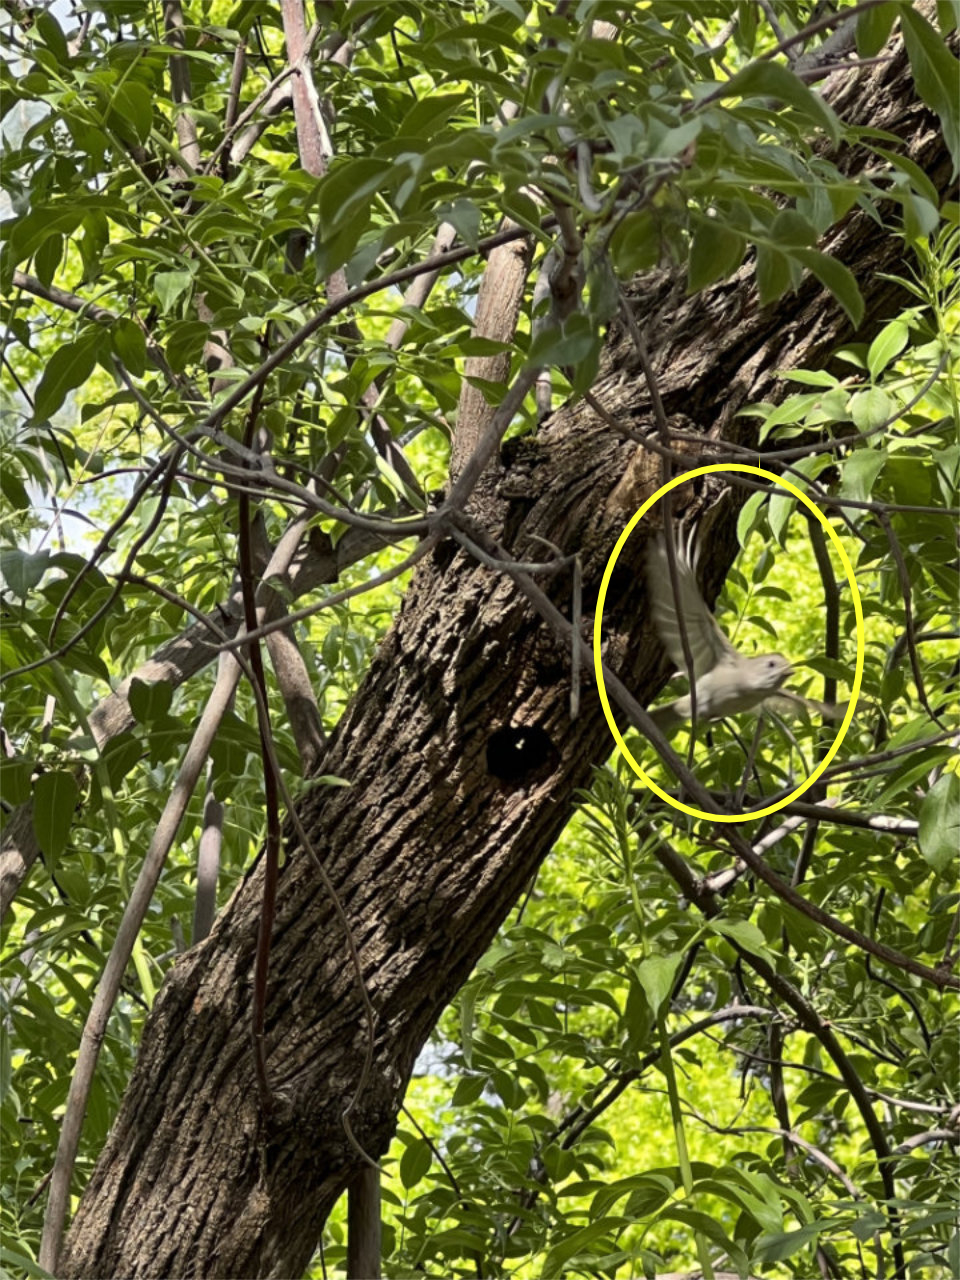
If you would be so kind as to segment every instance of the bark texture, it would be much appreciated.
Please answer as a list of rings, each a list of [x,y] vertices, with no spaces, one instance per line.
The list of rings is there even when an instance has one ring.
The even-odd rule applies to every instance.
[[[579,720],[568,721],[568,660],[508,578],[478,566],[451,545],[442,545],[416,575],[396,621],[326,750],[319,770],[350,779],[349,789],[317,789],[302,801],[302,818],[348,913],[377,1020],[373,1072],[350,1117],[358,1141],[375,1158],[386,1150],[414,1060],[440,1013],[468,974],[568,819],[573,795],[612,748],[594,689],[585,689]],[[139,1061],[107,1144],[79,1207],[58,1271],[60,1277],[293,1277],[308,1265],[327,1212],[363,1164],[345,1137],[341,1115],[358,1082],[367,1034],[344,937],[315,867],[291,839],[280,881],[267,1013],[268,1070],[279,1107],[270,1124],[259,1114],[250,1042],[251,978],[261,894],[260,868],[253,870],[222,913],[208,938],[176,961],[146,1026]],[[682,283],[665,274],[639,282],[635,293],[668,411],[704,434],[742,440],[750,421],[734,419],[744,402],[773,396],[775,371],[797,365],[818,366],[850,332],[836,305],[811,281],[773,308],[759,308],[747,269],[706,296],[685,300]],[[534,533],[583,558],[587,611],[615,538],[640,501],[659,485],[659,465],[651,455],[618,437],[581,404],[559,412],[534,439],[510,445],[482,491],[482,519],[520,559],[542,558]],[[901,134],[911,156],[945,191],[951,168],[936,124],[916,100],[901,55],[858,74],[835,101],[842,114]],[[622,554],[606,620],[611,663],[642,701],[654,695],[668,671],[646,619],[642,534]],[[903,244],[857,211],[829,239],[828,247],[860,278],[873,330],[894,314],[894,289],[880,274],[902,266]],[[734,521],[739,501],[719,483],[678,492],[676,504],[703,522],[709,598],[715,595],[735,552]],[[611,414],[636,431],[651,429],[649,399],[628,338],[612,331],[595,394]],[[566,608],[570,582],[553,579],[549,590]]]

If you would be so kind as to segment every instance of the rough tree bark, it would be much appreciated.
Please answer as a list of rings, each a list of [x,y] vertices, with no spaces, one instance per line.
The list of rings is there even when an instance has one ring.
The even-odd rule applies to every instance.
[[[349,789],[316,789],[302,801],[302,818],[345,906],[377,1017],[374,1070],[350,1118],[356,1138],[373,1157],[386,1151],[414,1060],[443,1008],[469,973],[570,816],[573,795],[612,747],[594,690],[587,689],[578,721],[568,721],[568,659],[511,582],[445,543],[418,572],[394,624],[330,743],[319,769],[351,780]],[[345,1138],[341,1115],[356,1086],[365,1048],[365,1024],[344,938],[314,865],[292,839],[280,882],[267,1014],[268,1068],[278,1110],[269,1126],[259,1112],[250,1041],[251,978],[261,893],[260,867],[251,871],[203,942],[176,961],[148,1020],[136,1069],[63,1251],[61,1277],[291,1277],[302,1273],[316,1246],[324,1218],[363,1162]],[[772,397],[777,369],[821,365],[850,331],[837,306],[812,280],[773,308],[759,308],[746,267],[738,277],[689,302],[668,274],[639,282],[645,328],[667,409],[710,437],[745,440],[750,426],[734,417],[746,401]],[[658,482],[659,462],[603,425],[582,404],[562,410],[533,438],[507,448],[483,488],[482,519],[520,559],[542,557],[534,533],[584,558],[585,608],[595,599],[602,567],[624,522]],[[892,62],[856,73],[833,98],[843,116],[896,132],[942,192],[950,181],[950,163],[935,121],[916,99],[900,49]],[[666,665],[645,619],[641,535],[621,558],[607,622],[610,662],[642,701],[653,696],[666,677]],[[830,235],[827,247],[857,275],[874,328],[896,308],[895,288],[879,276],[902,263],[903,243],[857,211]],[[628,338],[617,328],[610,337],[594,395],[618,420],[637,431],[652,430],[649,399]],[[708,594],[714,596],[735,553],[734,521],[739,500],[718,483],[678,498],[694,518],[708,520]],[[565,608],[570,582],[553,579],[548,590]]]

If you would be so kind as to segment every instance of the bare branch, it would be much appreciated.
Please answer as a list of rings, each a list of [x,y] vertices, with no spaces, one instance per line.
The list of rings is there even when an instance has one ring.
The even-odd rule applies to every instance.
[[[196,173],[200,162],[200,152],[195,123],[186,108],[192,97],[188,59],[181,52],[170,54],[170,71],[171,99],[175,106],[175,124],[180,155],[191,171]],[[165,35],[168,44],[175,49],[182,50],[184,46],[184,23],[180,0],[164,0],[163,10]]]

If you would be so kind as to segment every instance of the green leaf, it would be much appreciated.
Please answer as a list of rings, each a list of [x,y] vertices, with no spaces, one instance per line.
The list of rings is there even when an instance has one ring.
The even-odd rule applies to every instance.
[[[560,326],[549,326],[537,334],[530,345],[526,363],[528,367],[574,365],[587,358],[593,350],[595,339],[595,331],[584,314],[576,312],[565,320]]]
[[[778,376],[787,381],[796,382],[802,385],[831,388],[838,386],[838,380],[834,375],[822,370],[816,370],[794,369],[785,371]]]
[[[426,510],[425,501],[423,497],[405,483],[393,467],[378,455],[375,460],[378,472],[388,483],[395,493],[403,497],[410,507],[415,510]]]
[[[66,846],[79,794],[78,784],[72,774],[65,771],[53,771],[40,775],[34,784],[33,801],[33,827],[38,844],[47,859],[55,862]]]
[[[192,281],[192,274],[187,269],[156,273],[152,278],[153,287],[159,301],[162,313],[166,314],[170,312],[177,301],[184,292],[189,289]]]
[[[482,217],[480,209],[473,201],[466,199],[458,199],[448,206],[440,210],[440,216],[454,227],[460,239],[466,244],[475,248],[479,241]]]
[[[760,434],[761,442],[775,428],[783,424],[791,424],[800,422],[811,408],[818,404],[821,398],[817,393],[805,393],[787,397],[783,402],[769,413],[764,419]]]
[[[787,291],[791,284],[790,264],[786,255],[765,245],[757,245],[756,276],[761,305],[767,305],[776,301]]]
[[[23,482],[10,468],[8,464],[0,467],[0,492],[15,511],[27,511],[32,505],[32,501]]]
[[[866,343],[844,343],[834,350],[834,358],[850,364],[860,370],[866,370]]]
[[[507,392],[507,386],[503,383],[484,378],[476,375],[467,375],[464,380],[470,385],[481,391],[484,398],[489,405],[496,406],[502,402]]]
[[[515,190],[505,192],[502,197],[502,206],[505,213],[517,223],[536,233],[540,230],[541,213],[537,203],[523,191]]]
[[[953,160],[953,178],[960,170],[960,62],[950,52],[930,23],[911,4],[900,7],[901,26],[917,90],[922,99],[939,116],[946,143]]]
[[[593,386],[598,373],[603,344],[601,335],[594,330],[590,345],[586,352],[579,360],[574,363],[571,380],[571,386],[576,395],[583,395]]]
[[[768,61],[751,63],[723,86],[719,96],[723,98],[775,97],[793,107],[816,126],[822,128],[834,142],[840,139],[840,123],[831,108],[793,73],[782,64]]]
[[[105,745],[102,755],[111,787],[117,789],[125,776],[135,767],[144,754],[141,742],[127,730],[113,738]]]
[[[0,1262],[10,1267],[14,1275],[19,1274],[31,1280],[54,1280],[53,1275],[44,1269],[19,1247],[15,1247],[11,1244],[1,1244],[0,1249]]]
[[[683,952],[677,952],[670,955],[658,954],[647,957],[636,967],[636,977],[643,989],[652,1010],[656,1012],[670,995],[677,972],[683,960]]]
[[[781,249],[803,248],[816,244],[818,237],[816,228],[804,217],[795,210],[789,208],[779,211],[771,224],[768,235]]]
[[[921,196],[908,191],[903,198],[903,210],[906,235],[910,241],[924,240],[936,232],[940,223],[940,215],[937,207]]]
[[[136,322],[127,317],[120,317],[111,327],[111,336],[115,352],[130,373],[138,377],[142,376],[146,367],[146,338],[144,332]]]
[[[867,10],[858,15],[856,30],[856,46],[858,54],[861,58],[872,58],[885,46],[898,13],[898,5],[892,1]]]
[[[432,1161],[432,1153],[429,1143],[424,1139],[417,1139],[407,1145],[401,1157],[399,1165],[399,1175],[404,1189],[409,1190],[422,1180],[428,1171]]]
[[[761,508],[767,500],[767,494],[760,492],[755,492],[749,497],[739,513],[737,524],[737,538],[740,546],[744,547],[751,534],[759,521]]]
[[[881,158],[894,169],[905,175],[908,179],[914,190],[933,206],[939,205],[940,199],[936,188],[926,173],[909,157],[897,151],[888,150],[877,145],[874,149],[876,155]]]
[[[152,93],[147,85],[134,81],[128,81],[118,87],[111,106],[110,116],[119,115],[127,123],[133,126],[137,137],[141,143],[145,143],[151,135],[154,102]]]
[[[300,793],[301,795],[308,791],[318,787],[329,787],[346,788],[352,785],[349,780],[337,775],[329,774],[324,774],[311,777],[305,784]]]
[[[676,1182],[667,1174],[660,1172],[652,1172],[625,1177],[605,1185],[594,1195],[590,1208],[591,1219],[607,1215],[618,1200],[625,1196],[630,1195],[628,1209],[636,1218],[654,1212],[676,1191]]]
[[[38,423],[48,419],[60,409],[70,391],[82,385],[89,377],[95,365],[100,344],[108,335],[98,327],[85,331],[76,341],[67,343],[54,352],[48,361],[35,395],[33,420]]]
[[[165,717],[172,703],[173,689],[169,682],[162,680],[152,684],[135,677],[131,682],[128,693],[128,700],[131,712],[138,722],[146,724]]]
[[[17,806],[26,802],[30,797],[33,766],[29,760],[0,758],[0,797],[6,805]]]
[[[24,599],[39,582],[49,565],[50,553],[45,551],[32,554],[16,548],[9,548],[0,551],[0,575],[8,588],[18,599]]]
[[[397,136],[404,138],[429,137],[436,138],[441,128],[455,111],[467,101],[468,93],[464,92],[444,94],[436,93],[427,94],[416,101],[400,122],[397,129]]]
[[[475,1024],[475,1017],[476,985],[469,985],[460,993],[460,1010],[461,1049],[463,1054],[464,1061],[468,1069],[472,1068],[473,1045],[473,1039]]]
[[[872,378],[876,379],[887,366],[905,347],[909,338],[909,327],[900,320],[894,320],[885,326],[869,346],[867,356],[867,364]]]
[[[939,873],[943,874],[956,862],[960,841],[960,775],[953,773],[943,774],[924,799],[920,809],[919,822],[919,846],[924,859]]]
[[[878,387],[871,387],[855,394],[849,401],[848,408],[852,421],[860,431],[867,432],[879,428],[896,416],[896,407],[886,392]]]
[[[886,463],[888,455],[885,450],[866,447],[857,450],[842,463],[840,494],[859,501],[869,500],[876,480]]]
[[[587,270],[585,295],[587,312],[594,326],[595,332],[599,333],[601,326],[605,326],[620,309],[620,286],[607,257],[603,256],[596,260]]]
[[[458,1082],[451,1099],[451,1106],[456,1107],[462,1107],[469,1106],[479,1098],[483,1091],[486,1083],[483,1076],[478,1075],[474,1076],[462,1076]]]
[[[520,25],[527,21],[528,14],[524,9],[519,0],[493,0],[494,5],[498,8],[503,10],[511,15]]]
[[[701,1211],[689,1208],[682,1204],[667,1207],[657,1215],[657,1221],[674,1220],[683,1223],[689,1228],[711,1240],[722,1249],[728,1251],[731,1260],[737,1267],[743,1254],[727,1236],[719,1222]]]
[[[743,53],[749,56],[753,55],[755,48],[758,25],[758,7],[753,0],[740,0],[737,9],[734,36]]]
[[[768,522],[772,536],[781,546],[785,546],[784,534],[790,518],[796,506],[797,501],[793,496],[778,489],[770,498],[768,513]]]
[[[694,1189],[696,1195],[717,1196],[735,1205],[751,1218],[760,1230],[775,1231],[782,1227],[783,1221],[779,1205],[775,1208],[766,1201],[743,1190],[733,1179],[724,1182],[719,1175],[728,1170],[719,1170],[718,1176],[698,1181]]]
[[[768,546],[764,549],[751,574],[751,581],[755,584],[761,584],[768,575],[776,560],[772,547]]]
[[[542,1280],[554,1280],[563,1274],[565,1264],[594,1241],[618,1230],[628,1221],[622,1218],[603,1218],[573,1232],[549,1250],[545,1257],[540,1275]]]
[[[34,255],[34,269],[38,278],[43,284],[48,286],[52,283],[60,264],[63,254],[64,240],[61,234],[55,232],[45,239]]]
[[[694,116],[678,126],[671,128],[656,138],[651,154],[661,158],[670,158],[683,152],[699,135],[703,127],[704,122],[700,117]]]
[[[756,1242],[757,1253],[768,1263],[779,1262],[791,1256],[807,1245],[816,1241],[821,1233],[829,1228],[829,1224],[825,1222],[813,1222],[789,1232],[773,1235],[762,1235]]]
[[[815,249],[800,249],[795,251],[796,258],[820,280],[845,310],[854,327],[858,327],[862,321],[864,310],[864,302],[855,278],[849,268],[834,258]]]
[[[326,280],[337,270],[351,260],[361,238],[366,232],[370,222],[371,212],[366,206],[354,219],[337,233],[328,238],[321,238],[318,232],[314,250],[314,266],[318,280]]]
[[[708,926],[713,932],[729,938],[737,943],[748,953],[769,959],[773,958],[761,930],[754,923],[744,920],[717,918],[708,922]]]
[[[478,336],[471,336],[459,340],[455,345],[456,350],[462,355],[472,357],[484,357],[502,354],[512,350],[512,344]]]
[[[210,329],[209,325],[197,320],[175,321],[169,328],[165,345],[165,351],[168,363],[174,372],[182,372],[191,361],[199,360]]]
[[[393,166],[388,162],[370,157],[362,157],[335,163],[320,183],[318,196],[319,234],[325,244],[362,214],[368,216],[371,203]]]
[[[34,19],[37,31],[44,43],[51,51],[61,65],[66,66],[70,61],[68,46],[62,30],[55,17],[47,10],[41,10],[36,15]]]
[[[648,209],[624,216],[610,240],[610,252],[612,261],[620,278],[627,279],[640,272],[656,265],[659,260],[661,247],[660,227],[652,211]]]
[[[728,278],[739,266],[746,250],[746,240],[741,234],[730,229],[717,219],[704,218],[698,220],[690,252],[688,268],[688,292],[693,294],[718,280]]]

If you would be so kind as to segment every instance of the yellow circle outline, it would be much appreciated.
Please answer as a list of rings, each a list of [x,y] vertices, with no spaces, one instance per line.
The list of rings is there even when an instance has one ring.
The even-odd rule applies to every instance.
[[[725,823],[752,821],[773,814],[804,794],[822,774],[836,754],[850,725],[862,682],[865,642],[861,600],[852,566],[843,545],[824,515],[810,499],[790,482],[761,468],[746,464],[712,464],[680,474],[656,491],[638,510],[622,532],[607,563],[599,592],[594,628],[594,662],[598,691],[606,720],[621,753],[644,784],[667,803],[690,816]],[[837,737],[827,754],[804,783],[789,795],[766,808],[738,815],[704,812],[675,799],[664,792],[645,772],[634,758],[622,737],[613,718],[603,678],[601,648],[601,632],[603,611],[607,590],[618,557],[630,534],[639,522],[661,497],[683,483],[707,474],[731,471],[755,474],[784,488],[800,501],[817,517],[838,553],[851,590],[856,618],[857,658],[851,697]]]

